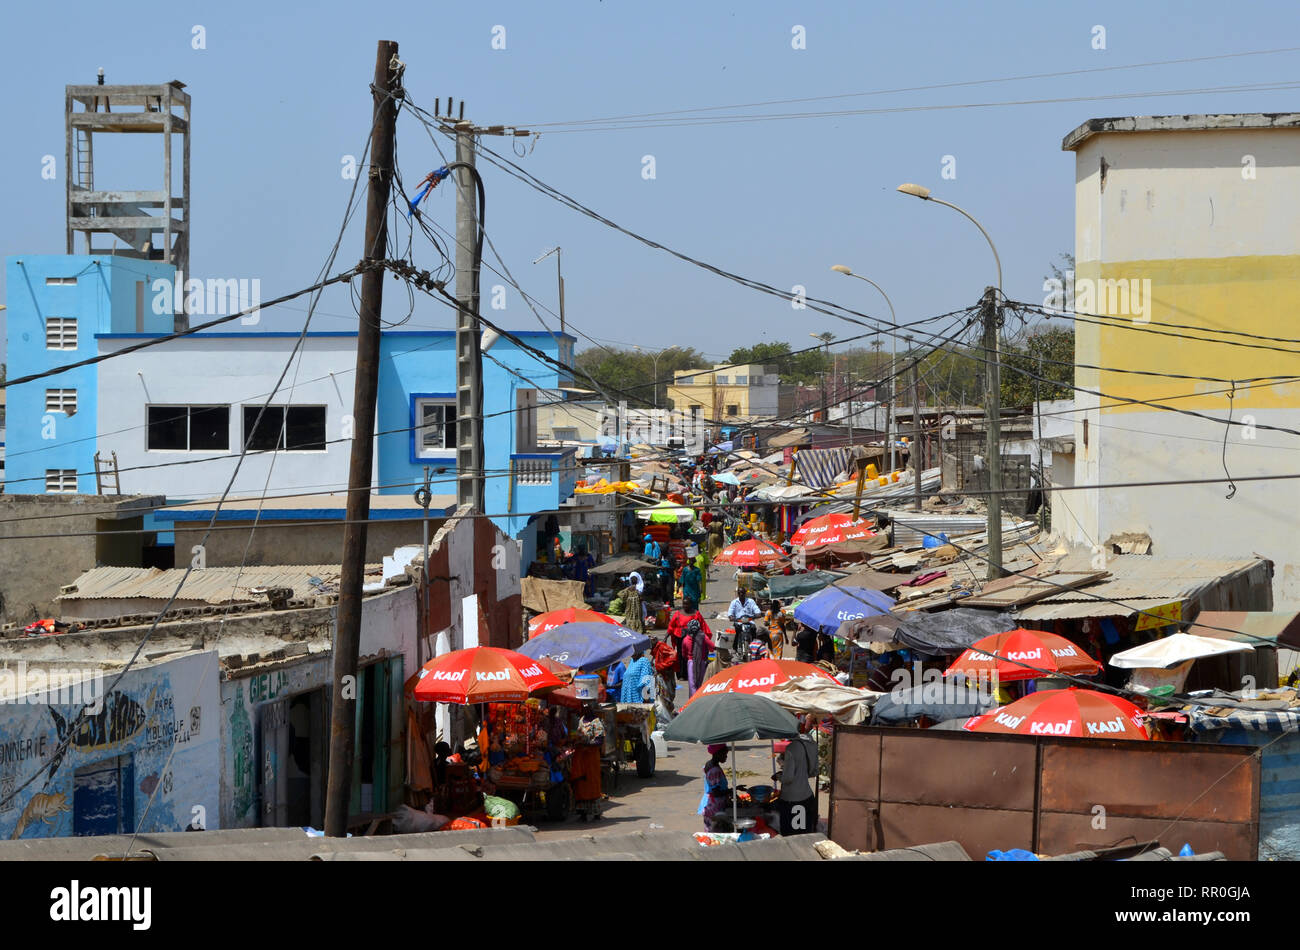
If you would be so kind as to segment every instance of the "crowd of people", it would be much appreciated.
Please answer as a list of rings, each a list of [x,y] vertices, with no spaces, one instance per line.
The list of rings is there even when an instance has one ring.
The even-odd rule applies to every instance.
[[[712,457],[676,464],[673,472],[689,490],[700,515],[694,525],[673,525],[667,533],[644,531],[637,547],[654,567],[647,567],[656,588],[664,594],[671,611],[663,633],[651,629],[646,603],[646,578],[639,571],[624,578],[625,587],[610,602],[608,612],[633,630],[650,633],[654,641],[649,653],[636,657],[627,671],[612,671],[608,685],[622,701],[653,702],[660,727],[675,716],[678,704],[695,695],[704,681],[729,665],[770,657],[782,659],[791,646],[796,660],[810,664],[835,660],[832,640],[797,622],[779,599],[757,595],[750,585],[752,574],[736,570],[734,595],[723,614],[719,598],[715,624],[725,619],[729,626],[724,635],[712,628],[701,607],[708,595],[710,565],[726,545],[766,534],[764,527],[744,513],[745,488],[717,482]],[[774,780],[781,785],[775,804],[783,834],[815,830],[817,817],[817,744],[806,731],[785,747]],[[704,768],[705,792],[699,812],[707,830],[730,830],[731,794],[724,768],[728,754],[726,746],[711,746]],[[627,687],[633,668],[637,671],[634,687]],[[801,725],[808,731],[816,725],[808,720]],[[673,548],[686,554],[675,558]]]

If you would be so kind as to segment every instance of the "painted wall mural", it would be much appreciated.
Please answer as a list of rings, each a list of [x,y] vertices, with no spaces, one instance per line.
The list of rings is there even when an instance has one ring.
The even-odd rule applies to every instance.
[[[216,653],[203,653],[129,671],[110,692],[79,697],[69,705],[67,692],[29,693],[0,705],[0,833],[9,839],[184,830],[189,827],[219,828],[220,718],[218,680],[220,665]],[[102,689],[113,682],[115,673],[99,679]]]

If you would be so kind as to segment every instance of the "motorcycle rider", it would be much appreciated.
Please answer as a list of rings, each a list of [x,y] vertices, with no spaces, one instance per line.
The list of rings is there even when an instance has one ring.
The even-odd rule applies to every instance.
[[[757,633],[752,623],[763,614],[757,604],[743,586],[737,586],[737,597],[730,604],[727,616],[735,624],[736,640],[732,651],[733,657],[740,657],[739,662],[744,662],[747,658],[748,640]]]

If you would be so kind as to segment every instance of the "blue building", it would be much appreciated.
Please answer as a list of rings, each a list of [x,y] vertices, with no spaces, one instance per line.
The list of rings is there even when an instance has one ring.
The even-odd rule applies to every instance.
[[[154,313],[150,284],[157,278],[172,279],[173,267],[164,263],[107,255],[45,255],[16,257],[7,259],[7,370],[11,378],[38,372],[98,355],[98,335],[116,332],[172,333],[174,312]],[[94,469],[97,435],[98,398],[96,366],[88,366],[8,389],[5,488],[10,494],[96,493]]]
[[[490,346],[490,355],[483,358],[484,446],[485,454],[484,501],[486,512],[505,533],[520,541],[525,566],[535,555],[535,531],[528,530],[530,523],[542,521],[573,493],[577,478],[573,449],[540,452],[536,438],[536,407],[539,401],[553,400],[561,389],[573,385],[570,376],[503,337]],[[377,428],[377,454],[381,493],[409,493],[422,482],[425,465],[433,468],[434,492],[455,493],[456,463],[456,376],[454,331],[392,331],[382,335]],[[511,334],[565,366],[572,365],[574,336],[532,329]]]
[[[9,389],[6,489],[11,494],[96,494],[98,470],[114,459],[118,474],[104,490],[164,496],[173,504],[220,496],[245,443],[260,451],[246,455],[231,489],[232,499],[305,492],[338,493],[347,485],[356,353],[356,332],[310,332],[294,359],[294,369],[265,411],[261,410],[298,343],[299,333],[256,330],[197,333]],[[97,357],[173,332],[172,295],[154,290],[154,280],[173,280],[171,265],[119,256],[59,256],[9,258],[8,365],[12,377]],[[536,405],[559,398],[572,381],[556,367],[506,338],[499,338],[484,359],[485,508],[501,529],[519,542],[526,564],[534,557],[536,525],[571,495],[577,478],[572,450],[542,453],[536,443]],[[434,496],[456,496],[455,331],[387,331],[382,336],[373,482],[380,494],[410,497],[431,466]],[[561,365],[572,365],[574,337],[534,329],[513,334]],[[340,494],[332,511],[323,515],[320,497],[275,507],[274,519],[307,521],[345,514]],[[169,512],[161,511],[151,525],[165,532],[172,526]],[[377,517],[408,516],[418,511],[413,500],[405,513],[385,508]],[[237,312],[226,300],[206,313]],[[232,507],[225,520],[248,517]]]

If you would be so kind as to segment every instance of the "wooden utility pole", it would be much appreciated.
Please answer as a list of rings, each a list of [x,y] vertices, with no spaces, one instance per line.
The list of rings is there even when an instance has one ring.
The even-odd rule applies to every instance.
[[[1002,538],[1001,505],[1002,477],[1000,443],[1000,358],[999,345],[1000,305],[997,289],[987,286],[982,303],[983,333],[982,346],[986,356],[986,400],[987,434],[986,452],[988,457],[989,493],[987,500],[988,579],[992,580],[1002,576]]]
[[[324,830],[327,836],[345,837],[350,807],[356,719],[357,675],[362,605],[362,592],[370,498],[379,363],[383,278],[383,268],[369,265],[362,276],[353,413],[355,435],[352,441],[340,587],[333,656],[330,751],[328,761]],[[393,92],[400,87],[401,67],[397,60],[398,43],[382,40],[378,44],[372,92],[374,106],[363,260],[369,263],[384,258],[387,244],[386,216],[391,186],[396,113]]]

